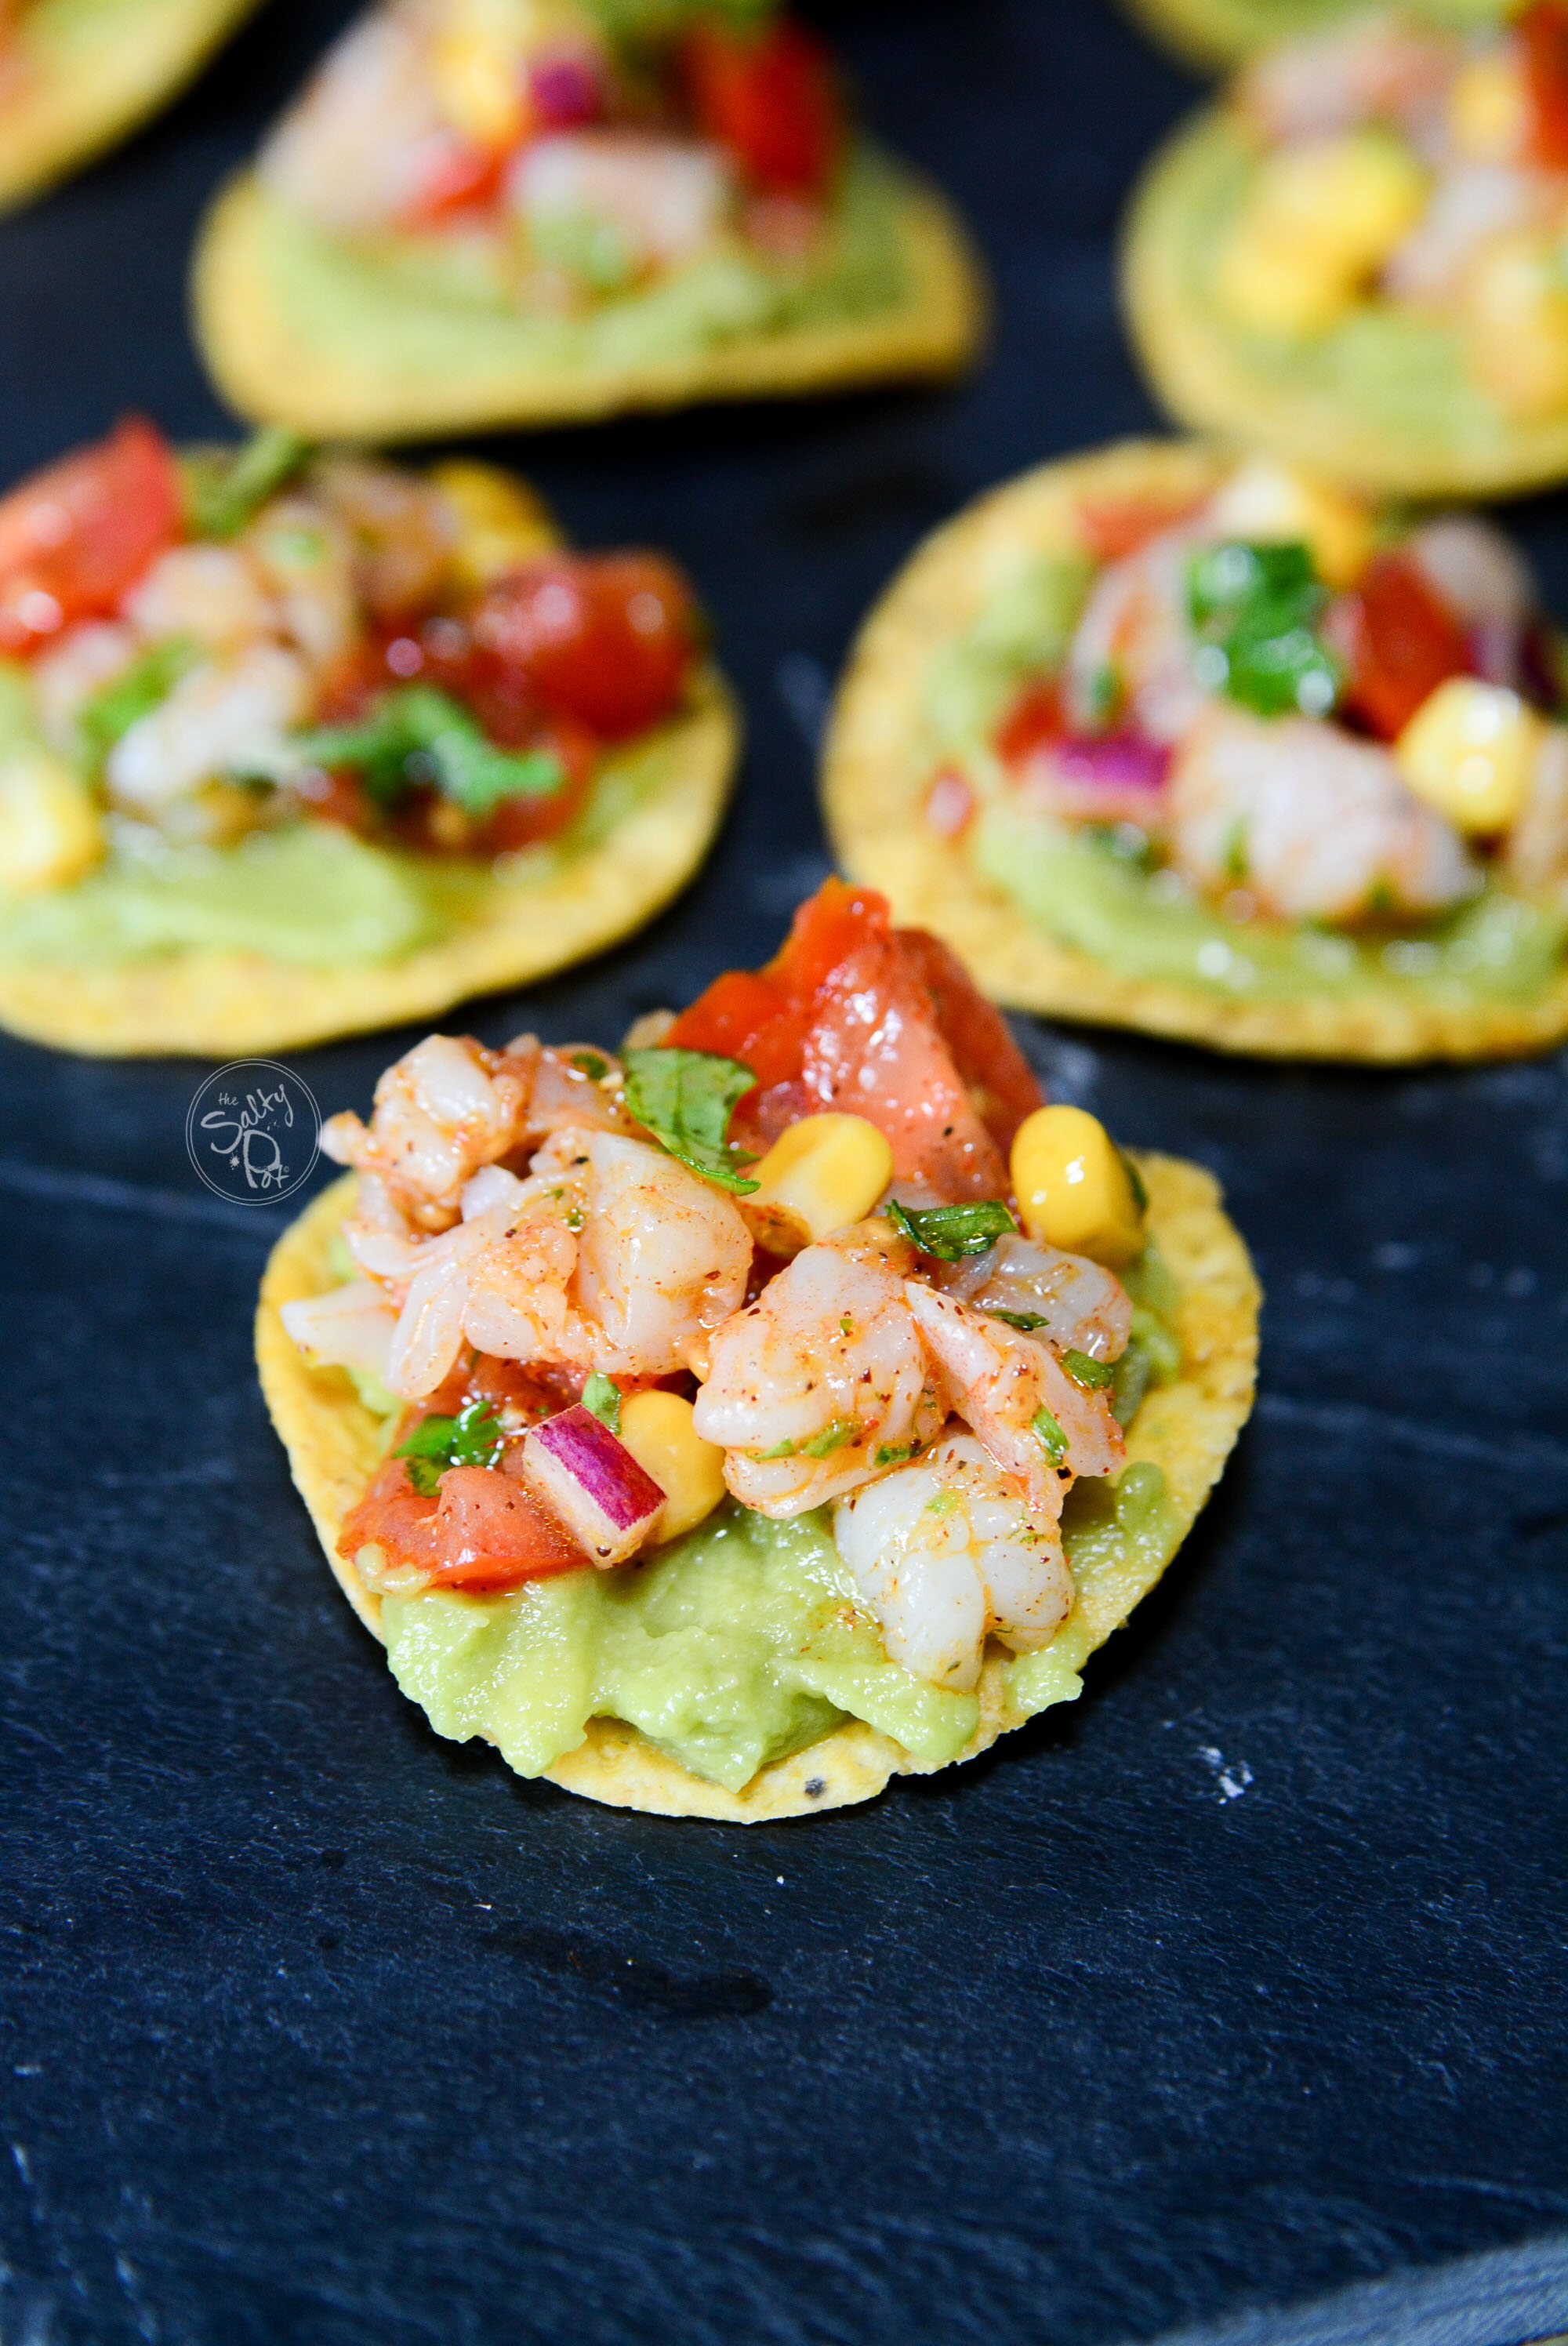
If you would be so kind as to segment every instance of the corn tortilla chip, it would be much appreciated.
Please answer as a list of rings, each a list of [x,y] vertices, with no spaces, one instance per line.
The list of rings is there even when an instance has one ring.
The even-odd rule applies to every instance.
[[[1135,442],[1040,467],[980,499],[925,542],[866,622],[840,689],[826,748],[823,790],[828,825],[845,871],[889,895],[899,922],[931,928],[948,940],[989,994],[1010,1005],[1039,1014],[1122,1025],[1247,1054],[1394,1063],[1509,1056],[1543,1049],[1568,1034],[1568,969],[1535,997],[1456,1002],[1404,993],[1302,995],[1251,1000],[1177,982],[1130,976],[1054,940],[924,821],[922,806],[932,776],[921,737],[922,692],[933,660],[967,629],[1022,556],[1084,553],[1076,513],[1085,495],[1108,505],[1145,500],[1176,508],[1199,501],[1217,485],[1228,459],[1198,443]]]
[[[1160,1466],[1185,1537],[1209,1494],[1251,1410],[1256,1377],[1259,1291],[1245,1246],[1223,1209],[1217,1185],[1205,1170],[1178,1159],[1145,1155],[1138,1160],[1150,1196],[1149,1229],[1182,1292],[1176,1324],[1182,1349],[1180,1374],[1147,1396],[1128,1433],[1128,1458]],[[336,1552],[338,1531],[380,1462],[383,1424],[360,1402],[343,1372],[310,1369],[282,1326],[280,1306],[334,1285],[329,1250],[353,1194],[349,1176],[320,1195],[278,1243],[264,1278],[255,1328],[262,1391],[293,1474],[343,1592],[365,1626],[377,1635],[379,1603]],[[738,1796],[699,1778],[619,1719],[592,1720],[585,1741],[547,1770],[563,1788],[606,1803],[669,1815],[748,1823],[800,1816],[871,1799],[896,1774],[925,1771],[893,1739],[853,1719],[806,1749],[766,1766]],[[1162,1568],[1131,1566],[1113,1580],[1097,1583],[1076,1616],[1090,1652],[1102,1645],[1156,1583]],[[964,1758],[974,1757],[1023,1720],[1007,1708],[1001,1655],[993,1648],[983,1668],[981,1725]]]
[[[1218,66],[1232,63],[1290,36],[1321,28],[1365,5],[1365,0],[1127,0],[1131,11],[1155,35],[1198,66]],[[1490,24],[1509,12],[1512,0],[1424,0],[1421,13],[1441,22],[1463,26]]]

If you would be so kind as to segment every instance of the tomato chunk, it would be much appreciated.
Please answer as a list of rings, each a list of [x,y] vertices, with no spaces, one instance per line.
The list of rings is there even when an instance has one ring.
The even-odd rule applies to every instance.
[[[409,1484],[406,1461],[392,1455],[382,1464],[363,1498],[346,1518],[338,1542],[340,1554],[351,1561],[367,1544],[381,1547],[387,1574],[410,1586],[503,1588],[588,1565],[589,1559],[562,1525],[515,1477],[501,1468],[454,1466],[443,1473],[437,1494],[423,1495]],[[410,1417],[399,1433],[418,1421]]]
[[[996,753],[1007,765],[1022,765],[1037,750],[1061,740],[1068,729],[1060,686],[1054,681],[1026,687],[1005,718],[996,739]]]
[[[552,555],[521,567],[490,587],[473,609],[471,623],[474,641],[529,688],[550,713],[575,719],[606,740],[628,739],[671,713],[689,671],[698,635],[697,613],[689,587],[672,565],[654,554]]]
[[[177,538],[182,525],[181,484],[175,459],[164,438],[148,422],[127,417],[102,442],[76,453],[33,476],[0,501],[0,651],[25,655],[77,619],[107,615],[158,554]]]
[[[1346,705],[1382,739],[1395,740],[1431,693],[1451,678],[1470,673],[1471,657],[1465,633],[1452,609],[1413,564],[1395,553],[1375,558],[1357,588],[1336,605],[1331,620],[1337,647],[1347,662]]]
[[[1205,501],[1201,497],[1162,501],[1146,495],[1119,499],[1084,499],[1078,507],[1076,519],[1088,551],[1097,563],[1107,566],[1135,553],[1152,539],[1175,527],[1198,512]]]
[[[784,20],[755,32],[731,30],[709,20],[694,26],[681,50],[682,71],[699,127],[733,156],[750,179],[764,189],[807,196],[821,194],[837,162],[843,142],[843,115],[827,50],[806,28]]]
[[[412,230],[442,225],[461,218],[464,213],[491,207],[498,200],[510,155],[506,148],[481,146],[455,137],[434,151],[420,189],[402,211],[402,225]]]
[[[1535,163],[1553,170],[1568,168],[1568,7],[1560,0],[1535,0],[1519,20],[1517,30],[1523,46],[1530,121],[1530,151]]]

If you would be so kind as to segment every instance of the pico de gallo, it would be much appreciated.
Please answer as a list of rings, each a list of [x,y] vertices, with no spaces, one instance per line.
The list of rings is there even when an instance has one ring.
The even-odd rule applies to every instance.
[[[361,455],[314,450],[289,433],[266,431],[239,451],[176,452],[153,423],[130,416],[100,443],[50,466],[0,500],[0,892],[64,889],[102,863],[193,846],[217,848],[308,820],[427,857],[491,861],[555,840],[578,815],[606,757],[677,714],[687,694],[703,632],[690,586],[660,555],[569,551],[524,484],[492,468],[457,460],[422,474]]]

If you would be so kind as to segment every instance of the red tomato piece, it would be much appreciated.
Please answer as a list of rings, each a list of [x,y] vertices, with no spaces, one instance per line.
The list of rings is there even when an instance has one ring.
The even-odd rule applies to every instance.
[[[340,1554],[351,1560],[367,1543],[380,1546],[391,1573],[418,1575],[426,1586],[503,1587],[585,1566],[589,1560],[554,1515],[513,1475],[499,1468],[452,1467],[443,1471],[437,1494],[423,1496],[409,1484],[406,1460],[392,1456],[382,1464],[364,1497],[346,1518],[338,1542]],[[424,1413],[406,1417],[399,1430],[401,1439]]]
[[[1166,503],[1144,496],[1118,500],[1085,498],[1077,508],[1077,522],[1087,550],[1095,561],[1105,566],[1128,556],[1154,538],[1194,515],[1205,501],[1200,498]]]
[[[593,782],[598,754],[597,740],[585,729],[563,719],[528,745],[555,752],[565,769],[565,780],[560,788],[548,795],[520,795],[501,801],[470,842],[470,851],[486,856],[516,852],[557,836],[580,811]]]
[[[438,226],[467,212],[494,206],[498,199],[510,155],[505,148],[484,147],[455,137],[436,149],[418,192],[402,211],[402,226],[412,230]]]
[[[906,960],[919,973],[932,999],[938,1029],[960,1077],[999,1149],[1006,1154],[1022,1122],[1044,1103],[1041,1085],[998,1009],[977,989],[960,959],[944,942],[926,931],[911,929],[894,932]]]
[[[1059,741],[1068,730],[1060,688],[1055,681],[1026,686],[1003,721],[996,738],[996,753],[1008,765],[1022,765],[1035,750]]]
[[[673,710],[689,669],[698,633],[697,608],[689,588],[674,566],[656,554],[552,555],[521,567],[485,590],[470,620],[473,639],[529,688],[551,714],[575,718],[606,740],[626,739],[646,730]]]
[[[761,189],[804,195],[820,195],[830,178],[844,141],[843,114],[827,49],[799,25],[782,20],[755,32],[731,30],[709,20],[693,27],[681,50],[681,68],[698,127],[733,156],[750,179]]]
[[[1541,166],[1555,169],[1568,168],[1568,7],[1560,0],[1535,0],[1518,21],[1517,31],[1522,43],[1531,126],[1530,149],[1532,159]]]
[[[183,500],[178,465],[165,439],[148,422],[135,416],[124,419],[106,439],[45,469],[0,500],[0,651],[27,654],[77,619],[107,615],[155,557],[181,533]]]
[[[1394,740],[1440,684],[1471,671],[1470,649],[1464,631],[1452,608],[1414,565],[1394,552],[1375,558],[1357,587],[1335,607],[1331,626],[1336,646],[1347,663],[1346,705],[1383,740]]]

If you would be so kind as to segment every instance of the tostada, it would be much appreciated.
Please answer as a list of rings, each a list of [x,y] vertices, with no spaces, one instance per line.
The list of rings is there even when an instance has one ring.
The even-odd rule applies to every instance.
[[[1293,36],[1322,27],[1365,9],[1367,0],[1128,0],[1133,12],[1152,30],[1197,66],[1220,66],[1234,63]],[[1507,14],[1513,0],[1421,0],[1423,16],[1431,21],[1460,27],[1485,27]]]
[[[853,131],[831,61],[816,37],[768,0],[392,0],[352,26],[247,173],[220,199],[200,245],[195,278],[198,332],[221,389],[241,413],[320,433],[387,439],[481,424],[552,423],[717,397],[779,394],[878,379],[952,374],[972,356],[982,328],[983,295],[968,241],[942,199]]]
[[[6,0],[0,7],[0,210],[9,209],[89,161],[173,98],[250,7],[254,0]]]
[[[1420,496],[1501,494],[1568,474],[1568,8],[1562,0],[1537,0],[1470,36],[1416,15],[1362,15],[1259,56],[1237,77],[1226,99],[1179,134],[1151,168],[1133,207],[1125,257],[1125,292],[1134,331],[1161,397],[1185,423],[1241,437],[1377,491]]]
[[[733,974],[621,1052],[430,1037],[382,1077],[372,1119],[332,1118],[322,1146],[357,1174],[323,1193],[277,1246],[262,1288],[257,1349],[267,1402],[342,1589],[440,1734],[490,1739],[514,1770],[615,1804],[748,1822],[869,1799],[895,1773],[946,1767],[1079,1689],[1082,1665],[1160,1577],[1206,1499],[1252,1405],[1258,1290],[1210,1176],[1176,1158],[1125,1156],[1084,1110],[1047,1105],[1004,1025],[934,936],[892,928],[883,899],[832,881],[799,914],[782,954],[762,972]]]
[[[635,930],[689,878],[718,827],[738,750],[738,722],[687,581],[658,554],[571,552],[529,491],[509,474],[456,459],[423,474],[266,432],[242,451],[175,452],[151,424],[134,418],[0,500],[0,1025],[80,1051],[239,1055],[433,1014],[468,995],[555,971]]]
[[[1499,1055],[1542,1048],[1568,1033],[1568,740],[1560,640],[1541,615],[1527,566],[1494,525],[1470,515],[1403,516],[1274,464],[1190,444],[1134,443],[1043,467],[981,499],[921,549],[868,620],[840,693],[825,754],[827,819],[846,868],[955,946],[990,994],[1022,1008],[1132,1025],[1245,1052],[1390,1061]]]

